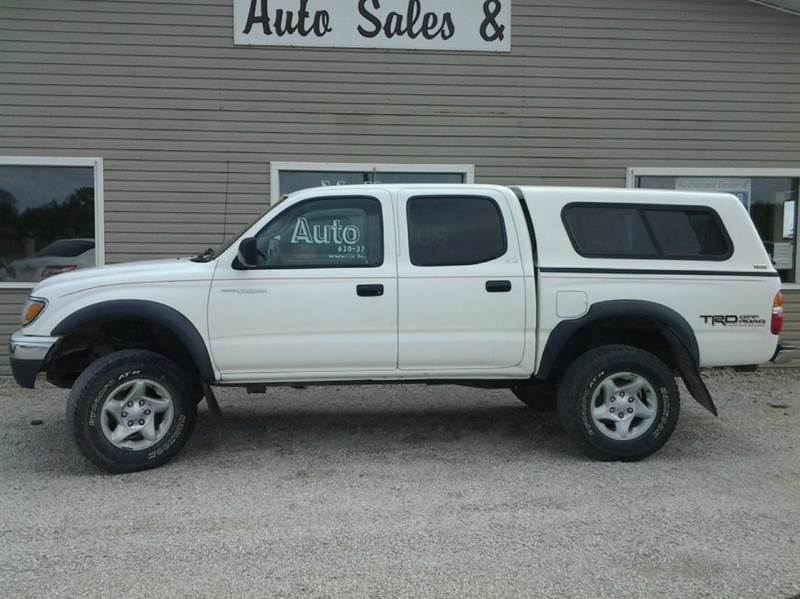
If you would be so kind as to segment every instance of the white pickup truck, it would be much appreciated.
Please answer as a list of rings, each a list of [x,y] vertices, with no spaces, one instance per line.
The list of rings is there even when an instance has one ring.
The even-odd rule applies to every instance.
[[[230,244],[197,257],[117,265],[54,276],[37,285],[23,311],[23,328],[11,338],[11,362],[17,383],[30,388],[41,371],[56,385],[71,389],[66,415],[79,447],[90,460],[114,473],[160,466],[174,456],[189,437],[203,396],[216,409],[213,386],[245,386],[253,392],[273,384],[444,383],[509,389],[533,408],[556,407],[566,430],[588,453],[601,459],[636,460],[652,454],[669,439],[679,416],[679,396],[674,377],[681,376],[693,397],[712,413],[717,412],[698,371],[702,367],[750,367],[766,361],[788,361],[792,350],[778,344],[782,318],[781,282],[743,205],[732,195],[610,189],[511,187],[481,185],[374,185],[309,189],[291,195],[251,225]]]

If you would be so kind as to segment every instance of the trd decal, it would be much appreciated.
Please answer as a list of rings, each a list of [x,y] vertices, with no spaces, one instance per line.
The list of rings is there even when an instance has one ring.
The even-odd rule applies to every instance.
[[[699,315],[705,324],[709,324],[714,327],[718,326],[731,327],[753,327],[766,326],[767,320],[757,315],[746,315]]]

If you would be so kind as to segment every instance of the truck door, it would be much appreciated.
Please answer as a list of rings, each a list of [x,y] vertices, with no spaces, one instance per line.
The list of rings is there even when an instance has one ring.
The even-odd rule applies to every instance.
[[[242,269],[235,262],[218,264],[210,292],[208,317],[211,348],[216,365],[225,380],[252,380],[269,373],[296,372],[338,373],[395,371],[397,367],[397,304],[395,230],[392,202],[388,192],[376,190],[368,194],[347,195],[342,192],[327,191],[274,210],[275,214],[255,236],[259,259],[255,267]]]
[[[398,197],[400,240],[398,263],[399,309],[399,368],[405,370],[442,371],[464,369],[496,369],[516,366],[522,359],[525,347],[525,282],[517,236],[506,196],[496,190],[480,190],[465,192],[455,188],[451,190],[431,189],[404,190]]]

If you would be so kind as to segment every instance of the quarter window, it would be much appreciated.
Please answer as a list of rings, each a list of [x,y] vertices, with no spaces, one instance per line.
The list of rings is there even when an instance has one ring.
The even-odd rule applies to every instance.
[[[573,245],[578,253],[587,257],[646,258],[712,260],[725,260],[732,254],[730,241],[716,212],[703,207],[592,204],[588,205],[571,205],[564,208],[563,219]]]
[[[577,251],[585,256],[612,256],[655,257],[658,253],[639,211],[631,207],[613,207],[596,205],[567,207],[564,214],[567,225]]]
[[[259,253],[259,268],[316,268],[377,267],[383,263],[383,240],[381,206],[379,200],[362,197],[346,197],[304,201],[286,210],[265,226],[256,236],[256,243]]]
[[[499,206],[489,198],[469,196],[432,196],[411,198],[407,204],[410,259],[412,264],[418,266],[440,266],[471,265],[490,261],[505,254],[507,247],[505,232]]]

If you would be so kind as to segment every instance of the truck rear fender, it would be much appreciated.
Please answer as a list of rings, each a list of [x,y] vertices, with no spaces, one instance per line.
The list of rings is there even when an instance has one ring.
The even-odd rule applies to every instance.
[[[666,354],[662,356],[679,373],[691,395],[705,408],[716,416],[717,411],[709,392],[699,375],[699,347],[693,330],[684,317],[674,310],[658,303],[639,300],[612,300],[593,304],[585,315],[576,319],[562,321],[554,328],[545,345],[535,378],[547,381],[556,380],[576,356],[599,343],[625,343],[641,347],[649,352],[654,350],[641,340],[656,342],[657,349]]]

